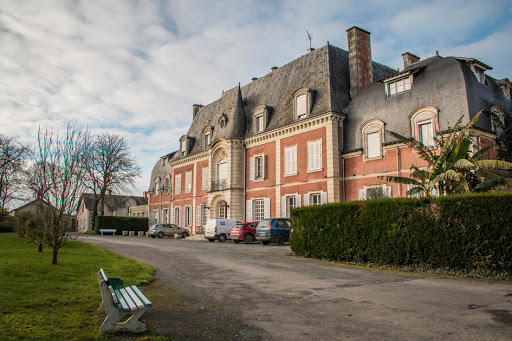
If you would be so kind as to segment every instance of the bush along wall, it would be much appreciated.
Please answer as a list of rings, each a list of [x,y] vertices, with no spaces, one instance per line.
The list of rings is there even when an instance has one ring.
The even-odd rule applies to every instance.
[[[385,265],[439,268],[470,273],[477,273],[487,275],[504,274],[509,277],[512,275],[512,193],[487,193],[460,195],[428,199],[384,199],[313,206],[295,209],[292,213],[293,233],[290,241],[293,252],[299,255],[331,260]]]
[[[99,229],[116,229],[116,234],[122,234],[122,231],[141,231],[148,232],[148,218],[134,217],[127,217],[105,216],[96,216],[95,220],[96,226],[96,230],[99,235]]]

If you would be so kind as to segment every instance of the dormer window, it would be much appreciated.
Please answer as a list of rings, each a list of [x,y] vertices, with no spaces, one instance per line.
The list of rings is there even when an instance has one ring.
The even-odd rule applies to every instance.
[[[407,74],[405,77],[395,78],[385,81],[385,86],[386,96],[388,97],[410,90],[412,87],[412,74]]]
[[[267,125],[268,109],[265,105],[261,105],[257,107],[256,107],[253,112],[254,118],[254,132],[257,133],[264,131]]]
[[[206,132],[205,134],[204,143],[204,149],[207,149],[210,143],[211,137],[211,136],[210,132]]]
[[[475,64],[472,65],[472,70],[475,76],[479,81],[480,83],[485,84],[485,69],[482,68]]]
[[[304,88],[297,91],[294,96],[294,107],[295,115],[298,120],[307,118],[310,114],[311,108],[311,90],[308,88]]]
[[[412,137],[427,147],[432,147],[435,145],[434,136],[436,136],[438,129],[438,109],[434,107],[423,107],[416,110],[411,116],[411,123]]]
[[[384,134],[384,122],[377,120],[372,120],[367,122],[361,127],[361,131],[363,140],[364,160],[381,159],[383,154],[382,151],[382,145]]]
[[[188,154],[189,146],[189,140],[187,136],[185,135],[186,136],[182,136],[180,140],[181,145],[180,148],[181,156],[183,157],[187,155]]]
[[[483,63],[476,59],[472,58],[457,57],[456,59],[467,63],[473,73],[477,79],[481,84],[485,84],[485,71],[490,70],[493,68]]]
[[[220,118],[219,119],[218,123],[220,127],[220,128],[224,129],[227,123],[227,118],[225,114],[222,114]]]
[[[504,79],[497,81],[498,84],[503,92],[503,93],[506,98],[510,98],[511,93],[510,92],[511,88],[511,84],[507,77]]]

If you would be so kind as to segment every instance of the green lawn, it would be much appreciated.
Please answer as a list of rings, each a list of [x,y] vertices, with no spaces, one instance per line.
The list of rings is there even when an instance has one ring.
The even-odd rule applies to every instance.
[[[96,310],[101,302],[101,296],[95,276],[101,266],[108,276],[123,278],[126,285],[148,283],[152,280],[153,268],[89,244],[73,241],[66,242],[60,250],[57,265],[51,265],[51,250],[47,247],[43,253],[38,253],[36,246],[27,243],[16,236],[0,234],[0,340],[103,340],[98,331],[104,316],[97,315]]]

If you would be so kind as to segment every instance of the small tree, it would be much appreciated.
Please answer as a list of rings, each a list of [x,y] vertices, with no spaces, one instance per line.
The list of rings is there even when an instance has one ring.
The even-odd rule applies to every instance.
[[[407,194],[422,193],[426,198],[430,196],[434,188],[438,188],[441,195],[446,194],[469,192],[470,188],[474,188],[484,181],[486,172],[491,169],[512,169],[512,163],[501,160],[480,160],[486,149],[473,152],[473,135],[472,128],[482,113],[490,111],[485,109],[478,112],[465,126],[461,127],[462,116],[456,123],[447,137],[438,136],[434,137],[436,148],[431,148],[412,138],[408,138],[394,132],[390,133],[401,142],[413,148],[423,160],[427,162],[427,169],[420,169],[413,165],[411,168],[412,172],[410,177],[391,176],[385,177],[387,181],[413,185]]]
[[[89,190],[93,192],[94,198],[92,214],[93,214],[92,221],[95,222],[95,218],[98,214],[104,216],[104,205],[105,197],[108,191],[124,191],[134,184],[136,178],[140,176],[141,172],[140,168],[131,154],[126,140],[122,136],[105,133],[95,137],[88,154],[86,172],[87,170],[87,180],[86,185]]]
[[[74,123],[69,123],[64,133],[60,134],[52,131],[38,131],[38,141],[29,178],[29,188],[35,197],[43,200],[51,206],[47,209],[42,210],[40,215],[43,233],[48,237],[48,244],[53,250],[52,264],[56,264],[58,253],[68,235],[72,215],[76,207],[78,199],[84,188],[85,170],[85,161],[88,153],[89,143],[89,132]]]
[[[0,134],[0,221],[2,221],[6,211],[5,209],[11,200],[20,199],[19,192],[21,189],[23,181],[23,168],[25,164],[25,160],[29,155],[29,149],[25,146],[17,142],[12,138]]]

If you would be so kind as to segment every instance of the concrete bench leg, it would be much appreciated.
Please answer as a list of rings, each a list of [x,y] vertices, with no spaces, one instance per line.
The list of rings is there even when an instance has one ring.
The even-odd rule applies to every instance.
[[[98,314],[106,313],[106,311],[103,301],[98,308],[97,311]]]
[[[138,333],[146,331],[147,327],[143,323],[137,320],[143,315],[147,308],[142,308],[132,315],[127,320],[123,322],[119,322],[122,318],[128,314],[117,310],[109,312],[103,323],[100,328],[100,333],[115,332],[121,332],[119,331],[127,332]]]

